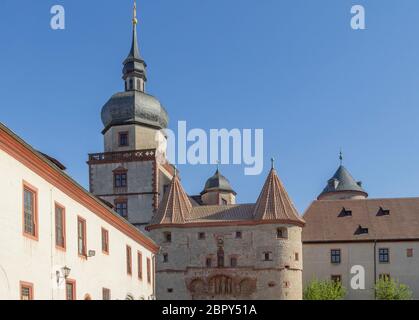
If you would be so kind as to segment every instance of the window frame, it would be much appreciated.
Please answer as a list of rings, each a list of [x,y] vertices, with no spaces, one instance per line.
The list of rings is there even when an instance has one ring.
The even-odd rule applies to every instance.
[[[198,240],[205,240],[206,238],[206,233],[204,232],[198,232]]]
[[[414,249],[412,248],[407,248],[406,251],[406,257],[408,258],[412,258],[414,255]]]
[[[147,263],[146,261],[147,267],[147,283],[150,284],[151,284],[151,259],[147,257]]]
[[[142,281],[143,279],[143,256],[141,251],[137,251],[137,266],[138,268],[137,273],[138,279]]]
[[[129,132],[127,131],[120,131],[122,132],[118,132],[118,146],[121,147],[128,147],[129,145]],[[122,139],[121,141],[122,136],[126,136],[126,144],[121,144]]]
[[[102,253],[108,255],[109,255],[109,231],[103,227],[101,229],[101,239]]]
[[[65,284],[65,294],[66,300],[70,301],[74,301],[77,300],[76,292],[76,280],[68,278],[67,277]],[[69,285],[73,286],[72,287],[72,299],[69,299],[67,287]]]
[[[128,219],[128,199],[117,199],[114,201],[115,207],[115,212],[117,212],[119,216],[124,217],[122,218]],[[126,206],[122,208],[123,212],[124,210],[126,211],[125,215],[120,213],[118,210],[118,205],[122,205]]]
[[[378,253],[378,260],[380,264],[386,264],[390,263],[390,249],[388,248],[379,248]],[[382,258],[386,258],[387,259],[382,259]]]
[[[117,170],[113,172],[113,184],[115,189],[129,188],[128,187],[128,177],[127,170]],[[119,180],[118,178],[119,176]],[[118,184],[119,182],[119,186]]]
[[[330,260],[331,264],[336,265],[337,265],[342,263],[342,253],[341,249],[331,249],[330,252]]]
[[[57,202],[55,202],[54,207],[54,218],[55,238],[55,245],[57,249],[64,251],[66,251],[66,210],[64,206]],[[62,246],[58,243],[57,222],[57,209],[61,209],[61,225],[63,241],[63,245]]]
[[[34,300],[34,284],[29,282],[22,281],[21,280],[19,284],[20,290],[20,300],[24,300],[23,297],[23,289],[29,289],[29,299],[26,299],[29,301]]]
[[[238,264],[238,257],[236,256],[231,256],[230,259],[230,267],[233,268],[237,268]]]
[[[111,290],[108,288],[103,287],[102,290],[102,300],[107,301],[111,300]],[[105,298],[106,296],[106,300]]]
[[[132,270],[133,272],[132,263],[132,250],[131,246],[127,245],[126,246],[126,267],[127,275],[132,276]]]
[[[86,219],[80,216],[77,216],[77,250],[79,257],[86,259],[87,259],[87,224]],[[81,239],[82,241],[82,253],[80,250],[80,231],[79,226],[80,222],[82,224],[83,238]]]
[[[22,190],[22,232],[23,236],[32,240],[37,241],[39,240],[39,236],[38,205],[38,189],[25,181],[23,181]],[[26,231],[25,222],[25,194],[26,190],[32,194],[33,206],[33,233],[30,233]]]

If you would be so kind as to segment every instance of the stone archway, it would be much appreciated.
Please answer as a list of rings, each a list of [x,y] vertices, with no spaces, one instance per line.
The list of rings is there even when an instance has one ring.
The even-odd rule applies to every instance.
[[[209,290],[210,294],[217,296],[225,296],[234,295],[233,280],[231,277],[224,275],[219,275],[212,277],[209,281]]]

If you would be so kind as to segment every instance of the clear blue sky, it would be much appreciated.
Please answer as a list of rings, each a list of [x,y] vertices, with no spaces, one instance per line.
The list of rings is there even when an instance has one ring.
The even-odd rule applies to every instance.
[[[142,53],[149,66],[148,92],[158,97],[167,108],[173,125],[179,120],[187,120],[190,127],[208,128],[263,128],[265,132],[265,171],[260,177],[243,176],[243,167],[225,166],[221,170],[231,180],[241,202],[252,202],[256,200],[269,168],[269,158],[275,155],[279,174],[301,213],[316,196],[337,168],[339,147],[344,148],[345,164],[356,179],[362,180],[371,197],[419,196],[419,2],[415,0],[348,1],[344,0],[139,0],[139,34]],[[86,187],[88,182],[87,154],[103,151],[101,108],[112,94],[123,89],[121,77],[122,63],[130,48],[132,1],[66,0],[59,1],[1,0],[0,5],[0,120],[35,147],[61,160],[73,177]],[[199,193],[205,181],[216,170],[210,166],[181,166],[184,187],[191,194]],[[350,27],[350,9],[353,4],[363,4],[366,10],[367,31],[353,31]],[[66,31],[50,30],[50,7],[55,4],[65,5],[66,13]]]

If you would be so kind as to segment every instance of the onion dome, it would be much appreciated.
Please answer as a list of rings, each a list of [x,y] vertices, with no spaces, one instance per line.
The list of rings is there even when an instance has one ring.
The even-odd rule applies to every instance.
[[[219,192],[223,192],[232,193],[236,196],[236,193],[232,188],[230,183],[229,180],[220,173],[219,169],[217,169],[216,173],[206,181],[205,187],[201,194],[202,195],[206,193],[215,191]]]

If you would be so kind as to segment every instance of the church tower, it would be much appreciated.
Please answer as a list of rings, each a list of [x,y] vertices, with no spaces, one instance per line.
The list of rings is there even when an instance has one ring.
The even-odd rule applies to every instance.
[[[164,192],[165,186],[169,185],[174,173],[174,168],[166,162],[166,137],[163,130],[168,126],[168,114],[158,99],[146,93],[147,74],[146,72],[147,64],[141,56],[137,36],[137,12],[136,3],[134,2],[132,25],[132,41],[129,53],[123,64],[124,91],[114,94],[102,108],[101,116],[104,128],[102,132],[104,136],[104,153],[94,154],[89,154],[89,177],[90,191],[97,196],[114,207],[118,213],[139,228],[149,223],[153,214],[158,207],[160,195]]]

